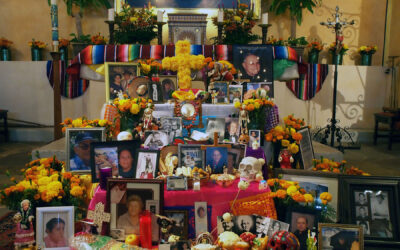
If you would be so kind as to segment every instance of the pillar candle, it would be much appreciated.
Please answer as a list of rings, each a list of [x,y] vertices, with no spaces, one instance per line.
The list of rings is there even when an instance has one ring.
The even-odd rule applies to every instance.
[[[106,20],[110,21],[114,21],[114,10],[115,9],[112,8],[108,9],[108,19]]]
[[[51,16],[52,34],[52,39],[53,49],[54,51],[58,51],[58,42],[59,38],[58,27],[58,11],[57,0],[51,0]]]
[[[263,13],[262,16],[262,24],[268,24],[268,13]]]
[[[157,22],[161,23],[162,21],[163,23],[163,16],[164,12],[160,10],[158,10],[157,13]]]
[[[106,190],[107,184],[107,178],[112,177],[112,168],[110,167],[103,167],[105,168],[100,168],[100,187],[102,190]]]
[[[139,227],[140,235],[140,246],[144,248],[151,249],[152,247],[152,237],[151,218],[151,214],[150,212],[146,210],[140,216],[139,223],[140,223]]]
[[[224,17],[224,13],[223,10],[218,10],[218,16],[217,21],[219,22],[223,22]]]

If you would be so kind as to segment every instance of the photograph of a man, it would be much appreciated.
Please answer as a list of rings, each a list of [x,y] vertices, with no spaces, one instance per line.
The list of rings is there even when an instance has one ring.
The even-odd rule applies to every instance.
[[[308,237],[308,229],[312,230],[314,224],[315,216],[311,214],[307,214],[296,212],[292,212],[291,229],[291,230],[298,239],[300,244],[300,250],[307,250],[307,246],[306,242]]]
[[[211,147],[206,149],[206,166],[210,166],[213,174],[223,173],[223,169],[224,167],[228,167],[227,163],[228,155],[227,148],[223,147]]]
[[[102,131],[96,130],[88,130],[84,131],[74,130],[68,130],[69,136],[66,138],[69,138],[69,171],[76,171],[89,170],[91,169],[90,164],[90,144],[93,142],[102,141]]]

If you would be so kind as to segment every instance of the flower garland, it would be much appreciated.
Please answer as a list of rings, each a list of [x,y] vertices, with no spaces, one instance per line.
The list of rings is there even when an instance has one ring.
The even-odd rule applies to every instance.
[[[369,176],[370,174],[353,166],[349,168],[344,165],[347,163],[344,159],[342,162],[338,162],[325,158],[321,158],[321,160],[313,159],[313,164],[314,166],[312,170],[314,171],[331,172],[340,174],[353,175],[358,175]]]
[[[73,120],[72,118],[66,118],[63,123],[60,124],[63,126],[62,131],[64,134],[66,130],[68,128],[87,128],[100,127],[104,127],[106,132],[106,137],[108,138],[112,138],[114,126],[112,122],[109,121],[104,119],[100,119],[90,120],[83,116],[84,117],[80,117]]]

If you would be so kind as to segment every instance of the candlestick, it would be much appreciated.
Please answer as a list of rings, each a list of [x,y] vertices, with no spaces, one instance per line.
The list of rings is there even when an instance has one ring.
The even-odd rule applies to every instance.
[[[108,9],[108,19],[106,20],[110,21],[114,21],[114,10],[115,9],[112,8]]]
[[[224,17],[224,12],[222,10],[218,10],[218,15],[217,20],[219,24],[221,22],[222,24]]]
[[[58,26],[58,11],[57,0],[51,0],[51,16],[52,34],[52,40],[53,50],[54,52],[58,52],[58,46],[59,42],[58,41],[59,37]]]
[[[269,27],[273,25],[269,24],[259,24],[258,26],[262,28],[262,44],[266,44],[267,42],[267,35]]]
[[[158,31],[157,32],[158,45],[162,45],[162,35],[163,25],[167,23],[165,22],[157,22]]]
[[[103,167],[105,168],[100,168],[100,187],[102,190],[106,190],[107,186],[107,178],[112,177],[112,168],[110,167]]]
[[[263,13],[262,16],[262,24],[268,24],[268,13]]]

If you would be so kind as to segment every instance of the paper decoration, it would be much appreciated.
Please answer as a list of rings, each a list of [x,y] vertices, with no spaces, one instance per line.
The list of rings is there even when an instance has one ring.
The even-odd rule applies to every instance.
[[[96,230],[100,233],[102,230],[102,226],[103,222],[110,222],[111,216],[110,218],[110,213],[105,213],[104,210],[104,204],[101,202],[100,202],[96,204],[94,212],[93,210],[89,210],[87,215],[87,219],[93,220],[94,225],[98,227],[98,230]]]

